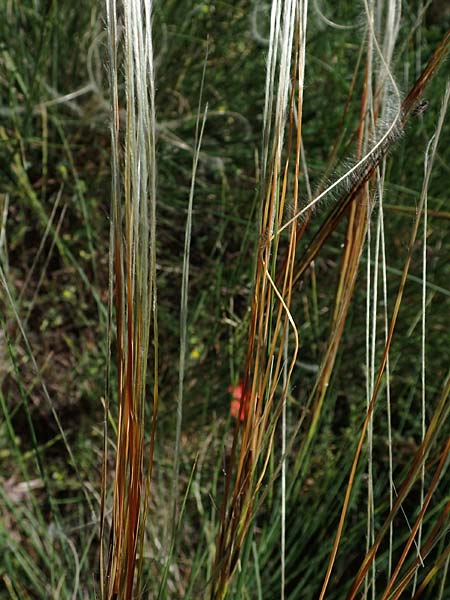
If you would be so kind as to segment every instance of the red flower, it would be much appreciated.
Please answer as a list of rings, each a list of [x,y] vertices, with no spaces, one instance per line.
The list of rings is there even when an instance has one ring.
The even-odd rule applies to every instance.
[[[244,394],[244,391],[242,382],[239,382],[237,386],[230,385],[228,388],[228,392],[232,394],[232,399],[230,405],[230,413],[231,417],[244,421],[248,413],[248,405],[250,398],[250,393]]]

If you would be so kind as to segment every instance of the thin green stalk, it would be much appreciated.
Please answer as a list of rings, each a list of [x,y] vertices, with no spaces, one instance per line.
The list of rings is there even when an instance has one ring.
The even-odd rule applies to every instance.
[[[173,483],[172,538],[175,532],[177,517],[177,512],[181,447],[181,439],[183,412],[183,399],[187,342],[188,299],[189,279],[190,252],[192,229],[192,219],[195,185],[196,176],[200,152],[207,117],[208,105],[205,106],[200,127],[200,117],[208,54],[206,52],[200,89],[195,135],[191,183],[188,204],[184,246],[180,309],[180,343],[178,387],[175,450],[173,473]]]

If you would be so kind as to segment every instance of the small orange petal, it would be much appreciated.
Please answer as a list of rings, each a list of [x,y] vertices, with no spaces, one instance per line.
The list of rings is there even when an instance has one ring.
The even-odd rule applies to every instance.
[[[236,400],[232,400],[230,404],[230,413],[231,417],[236,418],[238,418],[240,409],[240,401]]]

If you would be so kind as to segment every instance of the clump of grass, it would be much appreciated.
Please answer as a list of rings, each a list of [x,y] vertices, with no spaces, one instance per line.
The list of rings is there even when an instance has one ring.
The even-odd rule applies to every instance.
[[[323,242],[335,229],[340,219],[349,212],[345,247],[339,273],[340,277],[331,330],[322,365],[310,398],[311,411],[294,466],[294,481],[315,437],[353,293],[366,235],[370,233],[370,223],[376,190],[383,189],[378,170],[392,147],[400,138],[411,113],[415,112],[425,85],[448,50],[448,33],[401,104],[390,66],[400,15],[391,12],[382,50],[374,32],[374,13],[367,5],[367,58],[358,132],[357,163],[335,182],[311,200],[302,208],[298,208],[298,187],[303,93],[295,111],[291,102],[286,164],[283,170],[279,163],[285,127],[276,128],[282,120],[276,112],[274,133],[266,124],[263,135],[265,142],[273,135],[274,142],[268,167],[266,161],[269,154],[263,145],[262,172],[262,216],[261,239],[255,278],[255,287],[241,410],[244,416],[241,436],[238,422],[228,463],[220,528],[216,549],[216,572],[213,576],[211,598],[222,598],[228,593],[232,577],[246,551],[246,537],[249,532],[258,495],[269,463],[278,417],[284,408],[290,379],[299,348],[299,337],[290,309],[297,239],[301,239],[310,220],[311,210],[323,197],[345,181],[346,189],[308,248],[297,278],[310,266]],[[377,376],[374,364],[374,350],[368,351],[376,338],[375,328],[370,342],[371,304],[371,288],[367,293],[367,412],[360,434],[335,540],[319,598],[325,597],[340,542],[362,447],[368,431],[368,466],[369,470],[367,534],[367,562],[361,569],[351,593],[352,599],[365,578],[365,595],[370,587],[375,594],[375,553],[389,527],[390,533],[389,566],[392,562],[393,544],[392,520],[419,473],[414,469],[408,474],[397,501],[393,503],[392,454],[390,454],[390,509],[388,524],[375,539],[373,484],[373,412],[389,356],[389,351],[410,262],[410,254],[406,260],[401,284],[389,326],[386,319],[386,345]],[[293,39],[285,20],[280,42],[272,29],[270,35],[266,108],[272,105],[271,91],[275,69],[270,61],[279,45],[282,49],[278,96],[287,99],[287,91],[282,86],[288,79],[282,74],[284,42]],[[297,118],[296,168],[292,201],[294,216],[282,225],[289,169],[290,144],[294,114]],[[283,413],[281,508],[281,596],[285,594],[285,547],[286,457],[285,416]],[[398,107],[382,136],[371,144],[364,141],[380,114],[393,112],[382,102],[389,102],[389,93],[383,91],[386,81],[396,89]],[[276,277],[280,234],[288,227],[292,227],[281,273]],[[375,86],[372,72],[375,52],[379,54],[383,68]],[[286,352],[288,323],[292,326],[294,338],[291,363]],[[280,404],[273,402],[284,359],[284,373]],[[274,4],[271,23],[276,29],[280,26],[282,10]],[[378,224],[375,276],[378,269],[380,235],[383,219],[381,211]],[[304,44],[296,46],[295,63],[304,65]],[[421,214],[420,206],[409,247],[412,252]],[[445,100],[436,134],[438,139],[447,106]],[[376,314],[378,280],[374,279],[373,309]],[[409,550],[410,544],[397,565],[393,578],[397,575]],[[302,5],[296,18],[301,24],[307,8]],[[445,462],[443,458],[434,480],[436,485]],[[296,228],[296,220],[305,213],[308,217]],[[304,421],[301,417],[294,431],[294,438]],[[372,580],[367,579],[369,565],[373,565]],[[441,416],[440,402],[435,415],[438,423]],[[386,597],[392,585],[392,577],[382,597]],[[298,77],[294,67],[292,76],[293,88]],[[388,434],[390,438],[390,410],[388,401]],[[293,14],[287,2],[284,16]],[[299,27],[298,39],[304,39],[305,32]],[[303,73],[301,69],[299,79],[302,89]],[[279,329],[284,311],[284,328]],[[273,279],[267,267],[272,264]],[[415,530],[419,528],[425,507]],[[272,304],[279,303],[278,313]]]
[[[118,409],[113,508],[107,559],[101,554],[102,579],[102,598],[132,598],[142,567],[145,527],[151,484],[158,404],[158,344],[156,270],[156,178],[153,52],[151,27],[152,3],[128,2],[123,4],[126,93],[126,121],[123,154],[121,150],[120,111],[118,76],[119,14],[115,1],[107,1],[110,86],[112,105],[112,174],[110,288],[111,316],[115,308]],[[149,450],[145,450],[145,432],[148,416],[146,412],[147,390],[147,365],[151,345],[153,355],[153,373],[151,430]],[[106,472],[108,439],[109,396],[108,391],[105,406],[105,449],[102,492],[102,538],[105,525]]]
[[[447,151],[444,118],[449,93],[439,77],[432,78],[448,52],[449,38],[421,8],[416,16],[396,2],[307,6],[307,2],[273,1],[267,11],[247,3],[106,1],[106,32],[96,10],[82,0],[79,11],[58,2],[44,10],[37,3],[11,1],[0,29],[20,32],[0,47],[0,151],[9,172],[1,182],[0,261],[2,315],[0,405],[5,419],[0,431],[0,455],[6,466],[1,479],[0,572],[10,598],[133,598],[343,598],[446,597],[450,559],[448,544],[449,504],[444,483],[448,468],[449,379],[445,330],[447,291],[445,180]],[[229,417],[228,388],[243,391],[236,421]],[[103,45],[108,55],[109,94],[102,90]],[[108,236],[102,204],[110,205],[109,280],[107,254]],[[111,137],[103,126],[110,103]],[[101,368],[106,361],[106,387],[103,400]],[[100,451],[102,407],[104,411],[103,460]],[[50,369],[64,363],[67,379]],[[29,17],[29,34],[15,27]],[[63,338],[70,350],[51,346]],[[68,313],[71,325],[58,325]],[[76,408],[69,414],[67,397]]]
[[[240,559],[252,521],[255,505],[270,459],[276,425],[285,404],[290,376],[295,365],[299,345],[297,329],[290,312],[293,270],[295,262],[296,225],[292,222],[280,290],[274,282],[280,243],[280,232],[285,210],[289,176],[294,179],[293,208],[297,210],[300,161],[301,122],[303,99],[304,62],[306,37],[306,2],[297,11],[296,4],[287,2],[284,7],[274,4],[272,8],[263,132],[262,163],[260,185],[261,213],[260,236],[261,241],[257,259],[240,414],[245,418],[237,420],[229,462],[226,469],[227,474],[221,512],[220,530],[217,538],[215,568],[211,590],[211,598],[221,598],[225,596]],[[289,359],[284,356],[290,326],[294,337],[294,348]],[[289,122],[287,158],[283,160],[283,143],[287,121]],[[285,374],[279,399],[278,383],[283,370]],[[293,174],[289,173],[291,159],[294,165]],[[291,59],[294,54],[294,60],[291,79]]]

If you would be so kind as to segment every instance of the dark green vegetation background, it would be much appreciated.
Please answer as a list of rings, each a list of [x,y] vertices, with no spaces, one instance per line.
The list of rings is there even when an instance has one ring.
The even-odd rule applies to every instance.
[[[46,598],[59,586],[61,597],[94,598],[98,567],[98,503],[101,480],[103,400],[105,383],[110,184],[109,108],[103,3],[88,1],[37,2],[5,0],[0,7],[0,197],[2,217],[1,262],[12,298],[1,288],[0,383],[3,418],[0,424],[1,489],[0,570],[5,588],[0,597]],[[204,59],[208,48],[204,98],[209,108],[195,191],[189,293],[189,355],[185,389],[182,474],[185,487],[196,454],[201,458],[181,531],[170,597],[201,597],[208,575],[215,507],[220,503],[220,477],[224,448],[231,442],[228,385],[238,382],[244,361],[255,251],[258,246],[258,175],[264,93],[268,11],[266,5],[238,0],[231,2],[156,2],[154,20],[158,129],[158,281],[160,333],[160,412],[150,530],[154,540],[148,565],[149,591],[160,568],[158,549],[168,523],[178,374],[179,309],[185,221],[191,174],[195,124]],[[365,406],[365,257],[321,425],[307,469],[289,497],[287,547],[288,598],[313,598],[319,589],[336,527],[344,485]],[[325,27],[311,7],[307,48],[303,138],[311,188],[318,185],[337,137],[364,30],[337,30]],[[429,196],[428,280],[427,345],[427,394],[432,406],[448,370],[450,289],[449,130],[446,124]],[[431,103],[424,115],[414,120],[388,161],[388,183],[385,196],[388,284],[391,297],[395,294],[422,182],[424,150],[433,132],[448,71],[448,60],[425,94]],[[420,441],[420,344],[422,244],[418,242],[392,353],[393,448],[396,480],[400,481]],[[316,284],[308,274],[295,291],[294,314],[301,338],[300,362],[294,376],[289,408],[292,422],[311,391],[326,339],[332,308],[344,227],[340,227],[316,262]],[[394,70],[400,89],[406,93],[450,24],[445,3],[434,2],[418,32],[412,34],[417,8],[406,2]],[[249,554],[246,581],[239,583],[242,597],[256,598],[260,583],[264,598],[276,597],[279,589],[279,548],[278,491],[274,487],[256,524],[257,550]],[[362,467],[328,598],[343,598],[365,551],[365,523],[365,473]],[[387,508],[387,447],[384,405],[375,416],[375,481],[380,522]],[[362,8],[355,2],[327,3],[330,17],[338,23],[360,24]],[[357,125],[362,76],[358,76],[355,94],[344,122],[345,141]],[[417,488],[404,508],[413,520],[420,492]],[[69,457],[54,415],[58,416],[75,458]],[[326,213],[326,202],[312,219],[310,236]],[[445,488],[433,500],[431,515],[443,505]],[[17,311],[28,340],[23,338],[13,310]],[[340,158],[353,156],[343,143]],[[35,374],[33,354],[41,375]],[[427,597],[436,598],[436,585]]]

